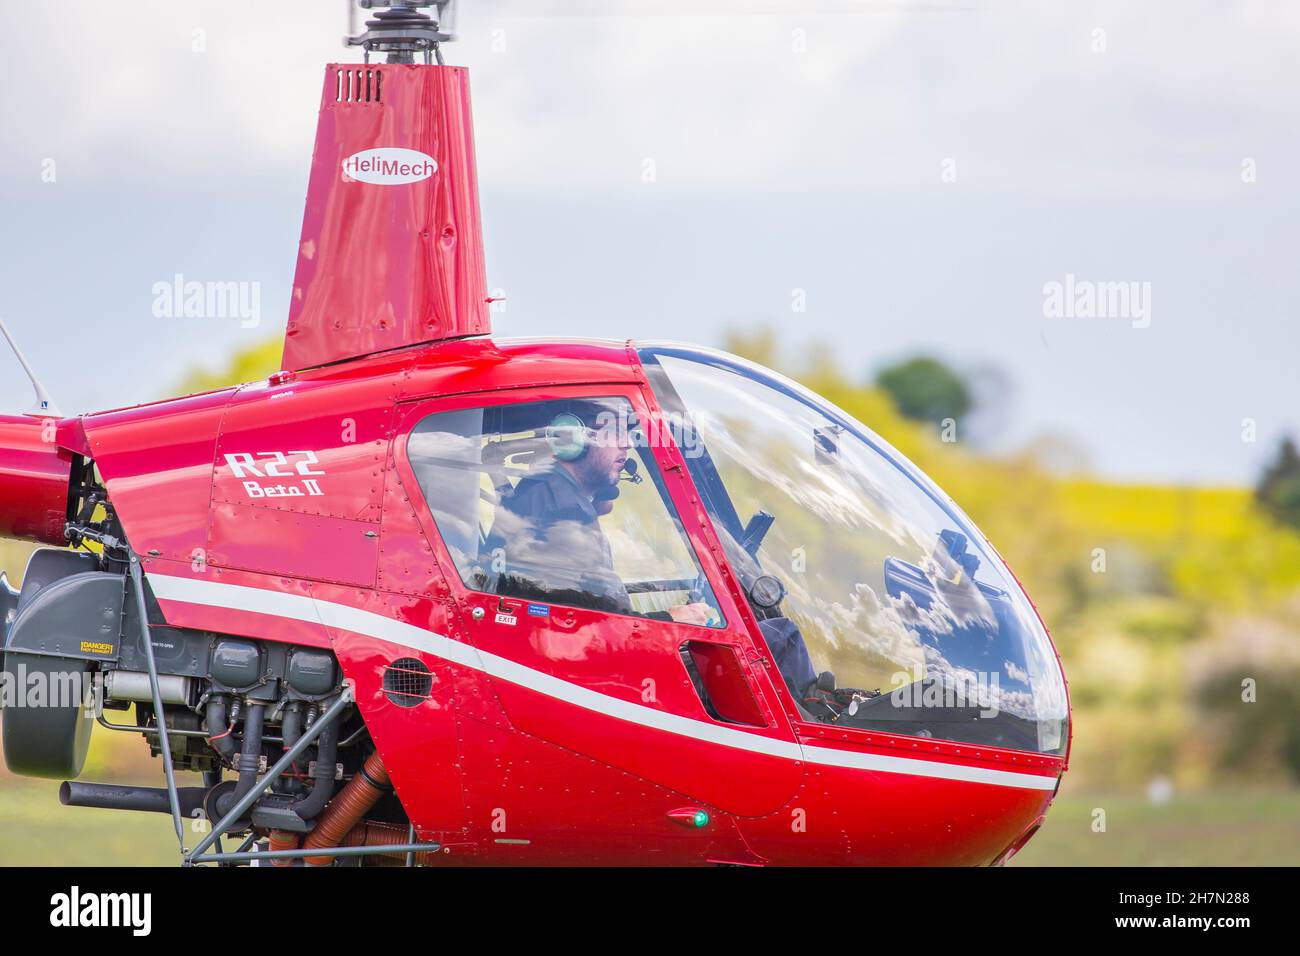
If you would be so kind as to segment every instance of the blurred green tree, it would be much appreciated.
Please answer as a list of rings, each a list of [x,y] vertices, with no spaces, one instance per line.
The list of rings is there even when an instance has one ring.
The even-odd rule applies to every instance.
[[[283,337],[278,335],[235,352],[219,369],[201,368],[191,369],[181,380],[176,388],[168,392],[196,393],[215,390],[262,379],[280,368],[283,345]]]
[[[876,384],[889,393],[898,409],[904,416],[917,421],[935,422],[949,418],[959,421],[974,405],[970,389],[961,376],[939,360],[926,356],[918,356],[884,368],[876,376]]]
[[[1300,528],[1300,454],[1293,439],[1286,437],[1282,441],[1275,459],[1265,470],[1256,488],[1256,497],[1261,507],[1277,521],[1295,528]]]
[[[1249,776],[1257,778],[1279,764],[1287,770],[1293,783],[1300,783],[1300,722],[1296,719],[1300,711],[1300,670],[1276,666],[1266,671],[1258,671],[1240,662],[1213,674],[1196,689],[1196,698],[1201,709],[1210,716],[1207,725],[1213,728],[1211,736],[1220,751],[1215,758],[1223,769],[1248,772]],[[1243,702],[1242,689],[1243,673],[1258,673],[1256,693],[1249,702]]]

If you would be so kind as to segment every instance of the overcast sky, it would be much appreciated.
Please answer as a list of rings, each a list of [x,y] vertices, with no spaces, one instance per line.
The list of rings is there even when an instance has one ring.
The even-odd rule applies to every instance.
[[[490,285],[508,296],[498,334],[672,338],[718,345],[727,328],[776,324],[791,349],[826,340],[854,376],[920,351],[966,369],[996,364],[1014,384],[1002,444],[1017,445],[1045,432],[1071,437],[1105,476],[1200,483],[1251,482],[1283,433],[1300,434],[1300,267],[1300,5],[1284,3],[895,3],[642,0],[463,0],[449,62],[471,66]],[[0,106],[0,311],[66,415],[165,396],[191,365],[213,362],[284,327],[324,62],[361,59],[343,47],[345,0],[112,3],[7,4],[0,44],[7,80]],[[180,273],[188,279],[260,282],[262,324],[245,329],[237,319],[164,319],[152,315],[153,285]],[[1116,318],[1046,313],[1044,286],[1133,281],[1144,305]],[[0,354],[0,409],[25,411],[31,394],[14,361]],[[1255,420],[1257,442],[1242,441],[1243,419]],[[802,289],[807,312],[792,311]]]

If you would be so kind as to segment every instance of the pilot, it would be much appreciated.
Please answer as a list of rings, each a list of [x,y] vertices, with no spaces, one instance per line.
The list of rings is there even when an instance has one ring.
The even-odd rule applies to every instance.
[[[572,402],[551,418],[542,433],[553,457],[551,464],[524,477],[502,500],[486,543],[489,552],[505,555],[505,569],[499,591],[556,602],[596,603],[602,610],[635,615],[627,590],[615,568],[610,543],[600,527],[599,518],[612,512],[633,442],[627,416],[594,402]],[[645,615],[706,626],[715,614],[709,603],[695,601]]]
[[[636,614],[625,586],[615,569],[610,545],[598,520],[613,511],[633,441],[626,418],[596,402],[572,402],[550,420],[543,433],[553,459],[550,464],[525,476],[503,497],[487,541],[487,551],[505,556],[505,566],[497,593],[561,603],[593,604],[613,613]],[[782,677],[801,707],[817,719],[826,719],[842,709],[831,673],[816,674],[799,628],[786,617],[759,620],[759,628]],[[716,617],[710,604],[697,600],[644,616],[706,626]]]

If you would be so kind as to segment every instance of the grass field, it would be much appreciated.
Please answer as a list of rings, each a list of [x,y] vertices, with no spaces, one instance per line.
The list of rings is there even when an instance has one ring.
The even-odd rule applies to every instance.
[[[123,812],[61,806],[58,797],[59,782],[7,777],[0,778],[0,866],[84,866],[107,865],[165,866],[179,864],[179,855],[170,817],[163,814]]]
[[[1011,864],[1022,866],[1113,866],[1300,865],[1300,790],[1263,790],[1236,792],[1227,791],[1177,796],[1164,805],[1155,806],[1139,795],[1078,795],[1059,798],[1048,813],[1045,825]],[[1105,810],[1105,832],[1093,832],[1094,810]]]
[[[1163,806],[1153,806],[1139,796],[1104,795],[1061,797],[1051,810],[1043,828],[1011,865],[1020,866],[1300,865],[1300,791],[1273,790],[1242,793],[1223,792],[1176,797]],[[169,818],[163,815],[62,807],[57,800],[58,782],[8,778],[0,779],[0,865],[176,865],[178,856]],[[1106,810],[1106,832],[1092,831],[1095,808]]]

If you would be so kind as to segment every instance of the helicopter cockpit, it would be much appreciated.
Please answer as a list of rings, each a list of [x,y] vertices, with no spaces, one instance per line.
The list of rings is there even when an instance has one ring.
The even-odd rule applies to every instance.
[[[987,542],[945,494],[869,429],[816,395],[781,376],[730,355],[689,347],[646,345],[639,353],[656,397],[676,432],[687,466],[774,656],[806,653],[812,663],[792,685],[790,664],[779,668],[806,719],[843,726],[1052,754],[1066,752],[1068,709],[1062,673],[1049,638],[1024,592]]]
[[[657,462],[628,400],[618,396],[505,404],[434,413],[417,424],[408,441],[408,455],[463,582],[471,589],[512,598],[719,627],[726,623],[664,486]]]
[[[1046,631],[1018,583],[983,537],[945,494],[869,429],[823,399],[774,373],[729,355],[696,348],[650,344],[638,352],[660,410],[642,422],[628,397],[615,394],[520,400],[505,396],[493,403],[435,411],[414,424],[406,452],[457,572],[466,588],[512,600],[544,617],[552,604],[718,629],[745,627],[724,614],[668,488],[656,448],[676,446],[778,673],[804,722],[1050,754],[1064,754],[1068,741],[1068,706],[1061,669]]]

